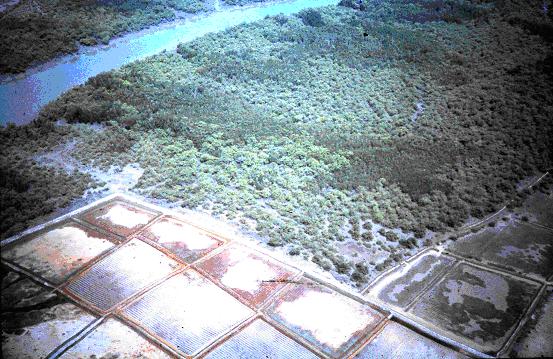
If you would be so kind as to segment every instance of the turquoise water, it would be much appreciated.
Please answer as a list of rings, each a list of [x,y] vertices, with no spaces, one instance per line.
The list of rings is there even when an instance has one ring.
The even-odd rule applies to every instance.
[[[194,19],[186,20],[127,35],[111,41],[109,46],[92,48],[76,55],[70,55],[41,67],[36,71],[31,70],[25,77],[0,84],[0,123],[4,125],[10,122],[20,125],[31,122],[36,116],[41,107],[73,87],[83,83],[89,78],[102,72],[111,70],[136,60],[167,50],[174,50],[179,43],[189,41],[211,32],[221,31],[242,23],[252,22],[271,15],[296,13],[303,9],[337,4],[338,0],[298,0],[294,1],[242,8],[225,9]]]

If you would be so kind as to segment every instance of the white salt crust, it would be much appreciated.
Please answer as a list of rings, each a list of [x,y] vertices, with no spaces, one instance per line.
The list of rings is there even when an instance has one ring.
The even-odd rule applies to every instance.
[[[278,306],[277,311],[285,321],[293,325],[308,331],[320,342],[334,349],[338,349],[344,344],[358,331],[362,330],[372,321],[371,317],[367,314],[364,307],[359,303],[344,297],[339,296],[333,293],[329,293],[314,291],[309,291],[295,300],[290,302],[285,302]]]
[[[215,240],[194,227],[184,224],[179,224],[166,221],[155,223],[149,230],[158,238],[158,243],[162,244],[165,243],[171,243],[180,242],[184,243],[189,250],[201,250],[206,249],[217,243]]]
[[[130,210],[126,207],[119,204],[117,204],[109,209],[107,213],[99,217],[99,219],[107,220],[116,225],[128,228],[133,228],[139,225],[143,225],[148,223],[151,217],[145,213],[138,213],[134,211]]]

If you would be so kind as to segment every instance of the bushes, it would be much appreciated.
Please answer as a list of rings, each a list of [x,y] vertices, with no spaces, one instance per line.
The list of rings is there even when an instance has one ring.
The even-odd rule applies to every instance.
[[[320,27],[324,25],[324,22],[321,15],[319,11],[315,9],[307,9],[300,11],[298,15],[304,24],[308,26],[315,27]]]
[[[174,9],[182,11],[189,13],[197,13],[201,11],[206,11],[211,10],[207,5],[207,0],[167,0],[167,5]]]
[[[369,273],[369,269],[365,263],[361,262],[355,264],[353,274],[352,272],[351,279],[359,286],[362,284],[367,282],[367,276]]]
[[[341,0],[338,5],[340,6],[347,7],[357,10],[361,10],[362,11],[366,10],[366,5],[364,0]]]
[[[383,228],[382,227],[379,231],[380,234],[385,237],[388,241],[393,242],[397,242],[399,241],[399,237],[395,232],[391,231],[387,231]]]
[[[10,127],[0,129],[0,142],[3,144],[0,149],[0,238],[4,239],[25,229],[32,225],[44,220],[44,216],[50,214],[57,209],[69,205],[72,200],[80,197],[87,187],[93,185],[91,176],[79,173],[68,173],[64,170],[36,165],[33,157],[43,151],[48,150],[65,141],[63,137],[69,135],[63,129],[47,125],[43,127],[38,124],[32,124],[22,128]]]
[[[27,2],[22,2],[0,18],[0,73],[16,73],[25,71],[30,65],[47,61],[59,55],[76,52],[79,44],[90,46],[99,43],[106,43],[112,38],[126,32],[134,31],[175,18],[173,9],[194,13],[208,10],[204,0],[173,0],[169,1],[155,0],[106,1],[72,0],[41,0],[40,5],[40,12],[29,12]]]
[[[177,46],[177,53],[178,53],[185,59],[190,59],[194,58],[197,54],[197,51],[196,51],[188,46],[187,44],[183,43],[182,43]]]
[[[48,60],[56,54],[69,53],[77,50],[77,46],[74,39],[68,38],[67,32],[59,31],[60,26],[55,21],[55,20],[32,14],[23,18],[7,16],[3,16],[0,20],[0,26],[2,30],[0,33],[0,73],[16,73],[24,71],[31,64],[37,62],[42,62]]]
[[[414,249],[418,247],[417,241],[413,238],[410,238],[406,239],[401,239],[399,240],[399,244],[404,247],[410,249]]]
[[[375,0],[342,0],[338,5],[366,12],[373,18],[385,20],[405,20],[422,23],[438,21],[442,21],[459,24],[471,20],[481,20],[485,18],[491,10],[489,5],[476,1],[450,0],[418,0],[414,1],[400,0],[391,0],[387,1]]]

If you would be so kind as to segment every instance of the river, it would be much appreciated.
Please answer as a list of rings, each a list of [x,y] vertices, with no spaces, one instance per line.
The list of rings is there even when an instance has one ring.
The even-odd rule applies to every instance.
[[[295,0],[286,2],[277,2],[245,7],[222,8],[210,13],[161,25],[113,39],[108,45],[83,48],[79,53],[58,58],[29,70],[25,74],[3,81],[0,85],[0,124],[5,125],[10,122],[21,125],[31,122],[43,106],[75,86],[82,84],[88,79],[102,72],[112,70],[139,59],[165,51],[173,51],[179,43],[191,41],[208,33],[221,31],[240,24],[256,21],[272,15],[297,13],[303,9],[337,4],[338,0]]]

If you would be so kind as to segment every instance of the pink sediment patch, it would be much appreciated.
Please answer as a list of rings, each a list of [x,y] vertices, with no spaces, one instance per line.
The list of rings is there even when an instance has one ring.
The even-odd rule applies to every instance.
[[[182,223],[163,221],[155,224],[150,228],[151,233],[156,236],[158,244],[181,242],[186,245],[187,249],[195,251],[207,249],[217,244],[216,240],[198,229],[192,226]]]
[[[206,272],[223,286],[228,288],[234,291],[251,305],[258,308],[263,305],[265,301],[285,285],[287,281],[297,274],[296,270],[286,266],[263,254],[252,250],[244,246],[234,244],[214,256],[198,264],[198,268]]]

